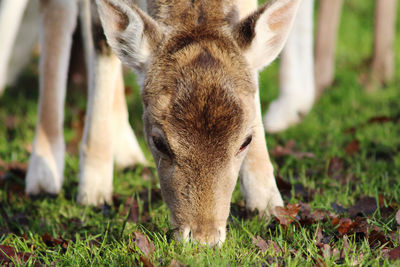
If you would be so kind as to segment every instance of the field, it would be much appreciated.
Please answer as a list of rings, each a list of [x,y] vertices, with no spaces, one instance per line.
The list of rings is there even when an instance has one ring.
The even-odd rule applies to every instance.
[[[331,266],[335,265],[386,266],[400,265],[400,158],[400,8],[399,4],[395,50],[396,73],[394,80],[375,92],[366,94],[360,84],[360,77],[366,73],[372,49],[373,15],[373,1],[353,0],[345,2],[337,51],[337,69],[334,85],[325,93],[302,123],[282,133],[266,136],[281,192],[288,207],[281,211],[281,216],[267,220],[245,211],[239,187],[235,190],[229,219],[227,240],[221,248],[212,248],[192,243],[183,244],[175,242],[167,208],[161,198],[154,167],[144,168],[140,166],[132,170],[114,172],[114,202],[112,206],[99,207],[87,207],[76,204],[77,189],[78,159],[77,154],[85,105],[84,93],[77,89],[70,90],[67,97],[65,127],[67,150],[64,186],[60,196],[31,198],[24,195],[24,177],[33,139],[37,112],[38,84],[37,58],[29,65],[15,87],[9,87],[0,99],[0,193],[0,262],[27,265],[64,265],[85,266],[89,265],[148,266],[240,266],[247,265],[266,266]],[[126,79],[131,122],[150,162],[151,157],[144,142],[140,98],[134,75],[127,72]],[[278,94],[278,61],[260,74],[261,96],[263,111]]]

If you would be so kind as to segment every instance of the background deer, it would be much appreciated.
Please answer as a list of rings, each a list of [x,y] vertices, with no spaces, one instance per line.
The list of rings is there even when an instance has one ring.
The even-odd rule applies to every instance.
[[[314,0],[304,0],[299,9],[294,26],[287,43],[282,53],[280,69],[280,87],[279,98],[272,102],[264,118],[264,126],[268,132],[277,132],[285,130],[290,126],[299,122],[311,110],[315,97],[320,97],[325,89],[333,84],[335,69],[335,52],[338,28],[340,21],[340,16],[344,0],[323,0],[319,1],[317,28],[315,40],[315,59],[314,57],[313,24]],[[397,0],[376,0],[375,12],[374,47],[369,71],[362,80],[364,87],[369,91],[373,90],[391,80],[394,73],[394,53],[393,49],[397,6]]]

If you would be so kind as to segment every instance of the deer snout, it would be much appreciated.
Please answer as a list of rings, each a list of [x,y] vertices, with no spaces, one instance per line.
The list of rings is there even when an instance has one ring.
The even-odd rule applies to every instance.
[[[216,245],[221,247],[226,238],[226,226],[210,226],[206,224],[201,225],[195,225],[191,227],[185,227],[180,231],[181,235],[179,238],[183,241],[188,241],[190,240],[198,242],[202,244],[211,246],[212,247]]]

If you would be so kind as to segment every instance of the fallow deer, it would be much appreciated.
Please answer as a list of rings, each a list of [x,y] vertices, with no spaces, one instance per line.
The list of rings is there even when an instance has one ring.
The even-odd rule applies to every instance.
[[[280,65],[280,87],[278,99],[272,102],[264,118],[264,126],[268,132],[277,132],[282,131],[299,122],[311,109],[315,98],[321,97],[323,91],[333,83],[335,67],[335,51],[337,35],[341,11],[344,0],[321,0],[319,4],[318,19],[315,44],[315,61],[314,59],[313,24],[314,0],[304,0],[301,5],[291,34],[282,53]],[[393,47],[394,43],[397,7],[397,0],[375,0],[375,9],[374,50],[369,71],[362,82],[367,90],[372,90],[391,80],[394,75],[394,52]]]
[[[179,237],[186,240],[189,236],[201,242],[212,244],[224,242],[226,234],[226,223],[229,212],[231,197],[239,172],[241,176],[241,186],[247,208],[252,210],[257,209],[263,214],[268,215],[274,212],[274,207],[283,205],[273,174],[273,170],[266,147],[259,100],[257,81],[257,72],[274,60],[282,49],[294,20],[300,0],[271,0],[246,17],[242,6],[251,4],[256,8],[256,1],[243,0],[236,3],[226,0],[155,0],[147,2],[150,16],[141,10],[129,0],[97,0],[101,21],[109,44],[121,61],[136,71],[140,77],[144,110],[143,117],[146,139],[155,161],[158,172],[163,197],[171,213],[172,223],[179,231]]]
[[[62,186],[65,148],[63,133],[63,118],[68,62],[72,36],[79,10],[82,23],[89,78],[88,106],[80,157],[78,199],[79,203],[97,205],[111,201],[113,161],[120,166],[146,162],[128,122],[128,115],[125,103],[120,59],[125,64],[135,70],[138,74],[144,108],[143,118],[147,142],[155,160],[163,197],[171,213],[172,222],[180,239],[186,240],[190,237],[203,243],[220,244],[225,240],[231,198],[239,173],[241,177],[241,187],[247,207],[266,216],[274,213],[275,207],[284,205],[277,188],[265,141],[259,99],[257,76],[259,71],[275,59],[283,47],[292,26],[300,0],[272,0],[258,8],[256,0],[144,0],[134,3],[130,0],[40,0],[40,41],[41,47],[39,117],[26,179],[26,193],[34,195],[42,192],[58,194]]]

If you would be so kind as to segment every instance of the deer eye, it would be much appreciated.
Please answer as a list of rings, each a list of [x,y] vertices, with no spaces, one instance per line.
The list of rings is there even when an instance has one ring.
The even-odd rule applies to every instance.
[[[154,145],[158,151],[168,156],[171,156],[171,153],[168,144],[166,144],[162,137],[156,136],[152,136],[152,140],[154,144]]]
[[[236,153],[238,154],[245,150],[251,142],[252,140],[252,136],[248,136],[246,140],[241,146],[238,152]]]

